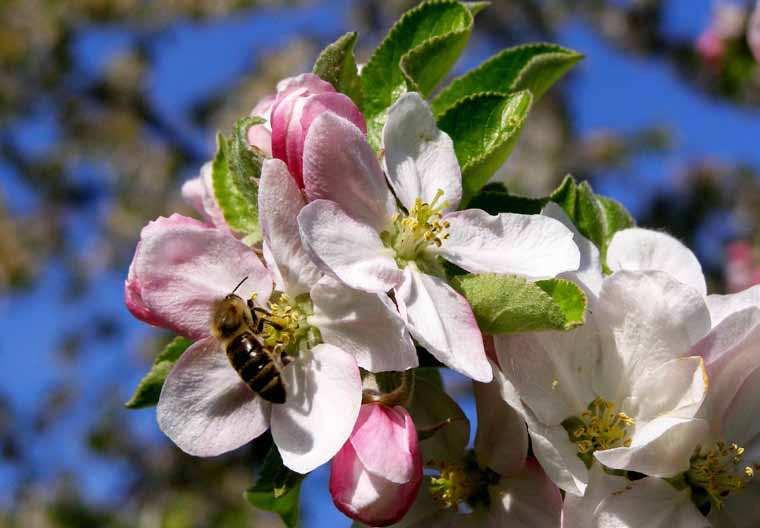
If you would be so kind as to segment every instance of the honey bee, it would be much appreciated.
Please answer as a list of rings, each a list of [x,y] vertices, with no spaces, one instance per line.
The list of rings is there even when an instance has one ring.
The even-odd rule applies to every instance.
[[[262,308],[254,306],[251,300],[245,301],[234,292],[246,281],[245,277],[232,292],[216,303],[214,307],[211,328],[212,334],[219,339],[232,366],[246,385],[253,391],[269,402],[281,404],[286,401],[286,391],[282,376],[282,370],[292,359],[283,352],[280,347],[267,347],[260,336],[265,324],[269,324],[277,329],[277,324],[267,318],[268,312]]]

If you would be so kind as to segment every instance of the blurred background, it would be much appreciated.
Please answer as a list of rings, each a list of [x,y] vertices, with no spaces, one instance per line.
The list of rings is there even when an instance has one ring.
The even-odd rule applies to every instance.
[[[417,2],[401,0],[152,0],[0,0],[0,527],[121,527],[162,528],[280,526],[278,519],[254,510],[241,497],[255,478],[254,462],[261,449],[255,444],[224,457],[201,460],[185,456],[158,432],[153,410],[127,411],[122,404],[168,337],[132,319],[123,304],[123,281],[141,227],[150,219],[176,211],[192,214],[179,197],[179,186],[213,155],[215,129],[227,130],[283,77],[310,70],[318,51],[347,30],[360,31],[359,58],[364,60],[399,14]],[[625,204],[643,226],[666,229],[696,250],[715,292],[736,291],[760,280],[756,233],[760,200],[760,70],[745,37],[751,1],[671,0],[496,0],[476,20],[475,33],[457,71],[462,72],[502,47],[537,40],[551,40],[584,53],[587,58],[533,109],[516,152],[498,176],[512,191],[533,195],[546,194],[568,171]],[[347,526],[351,523],[333,509],[327,489],[326,468],[308,477],[302,493],[304,526]],[[470,417],[475,413],[464,380],[448,379]]]

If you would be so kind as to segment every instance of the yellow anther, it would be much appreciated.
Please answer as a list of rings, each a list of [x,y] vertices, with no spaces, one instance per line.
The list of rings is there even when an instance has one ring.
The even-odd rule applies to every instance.
[[[579,455],[591,455],[595,451],[631,445],[631,439],[628,433],[628,427],[634,426],[635,420],[622,411],[615,412],[615,406],[612,402],[598,398],[589,404],[588,408],[577,417],[572,417],[564,421],[563,424],[570,434],[570,439],[575,443]],[[581,457],[586,461],[585,456]],[[590,459],[586,462],[590,464]]]
[[[470,498],[477,489],[479,482],[469,474],[463,465],[442,462],[432,466],[439,469],[440,473],[438,477],[431,477],[429,487],[433,499],[445,508],[454,509],[462,502]]]
[[[716,509],[721,509],[725,498],[730,494],[740,492],[754,476],[755,471],[752,466],[739,467],[745,452],[744,448],[734,443],[727,444],[722,441],[718,441],[708,450],[699,445],[690,459],[690,467],[686,474],[687,480],[692,487],[701,488],[709,497]]]

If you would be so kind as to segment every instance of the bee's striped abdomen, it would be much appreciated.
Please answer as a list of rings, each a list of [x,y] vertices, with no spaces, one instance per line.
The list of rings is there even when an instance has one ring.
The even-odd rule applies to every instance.
[[[255,392],[265,399],[273,403],[284,403],[286,396],[285,389],[281,379],[279,370],[272,357],[270,352],[266,350],[256,336],[250,332],[243,332],[234,338],[227,346],[226,351],[229,361],[245,383]]]

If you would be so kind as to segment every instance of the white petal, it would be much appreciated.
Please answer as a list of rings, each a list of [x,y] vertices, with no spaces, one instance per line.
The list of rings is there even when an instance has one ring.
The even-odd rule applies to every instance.
[[[377,158],[360,130],[349,121],[331,112],[325,112],[313,121],[309,129],[304,145],[303,171],[305,191],[309,201],[324,199],[336,202],[349,216],[373,226],[376,230],[382,230],[396,210],[395,200],[387,185]]]
[[[760,486],[756,477],[739,493],[732,493],[725,500],[725,507],[720,510],[712,507],[708,518],[713,528],[757,528],[760,524],[760,508],[757,507],[760,502]]]
[[[717,326],[722,320],[732,313],[748,307],[760,307],[760,285],[756,285],[737,293],[726,295],[709,295],[707,298],[707,303],[710,311],[713,327]]]
[[[726,438],[746,448],[745,462],[756,464],[760,463],[760,422],[759,418],[760,410],[760,368],[756,368],[744,381],[738,389],[722,417],[722,431]]]
[[[587,324],[569,332],[536,332],[494,336],[498,359],[506,378],[510,380],[525,405],[530,408],[538,420],[547,425],[558,425],[568,417],[579,415],[596,396],[592,390],[592,375],[599,356],[599,345],[594,324],[590,319]]]
[[[607,265],[614,271],[626,270],[631,271],[662,271],[668,273],[680,281],[691,286],[701,294],[706,295],[706,282],[700,264],[695,255],[683,244],[672,236],[656,231],[639,228],[630,228],[616,232],[608,248],[607,255]]]
[[[406,329],[406,324],[387,295],[363,292],[348,287],[331,277],[324,277],[311,289],[311,298],[314,304],[314,313],[308,321],[319,329],[324,342],[332,344],[353,355],[360,367],[372,372],[391,371],[401,371],[418,366],[416,350],[409,334]]]
[[[255,394],[240,378],[230,364],[219,342],[214,337],[208,337],[195,343],[183,353],[165,380],[156,411],[159,427],[179,447],[187,453],[196,456],[215,456],[237,448],[253,440],[268,429],[269,404]]]
[[[614,402],[630,394],[630,382],[642,376],[649,370],[658,368],[671,359],[691,355],[689,349],[710,330],[709,313],[702,295],[691,287],[662,272],[634,272],[620,271],[605,279],[594,314],[597,320],[602,342],[601,367],[594,381],[595,389],[601,397]]]
[[[558,489],[548,478],[536,461],[531,458],[521,472],[508,478],[502,478],[496,486],[492,486],[489,490],[491,498],[490,517],[493,528],[501,527],[518,528],[555,528],[559,526],[562,507],[562,497]]]
[[[559,277],[568,279],[580,284],[588,294],[594,299],[598,297],[603,279],[599,251],[595,244],[581,234],[562,208],[556,202],[549,202],[542,211],[542,215],[558,220],[573,233],[573,240],[580,252],[580,263],[577,271],[566,272],[559,275]]]
[[[674,359],[663,364],[657,369],[649,371],[641,377],[634,380],[631,396],[623,405],[624,409],[637,420],[644,421],[649,421],[664,415],[682,418],[693,418],[702,405],[708,386],[708,377],[701,357],[686,357]]]
[[[349,354],[332,345],[320,344],[311,350],[311,357],[293,362],[284,369],[283,376],[287,389],[287,399],[284,404],[272,406],[271,419],[271,430],[275,442],[286,466],[299,473],[307,473],[331,459],[339,450],[348,438],[355,424],[361,403],[362,393],[359,371],[355,361]]]
[[[405,305],[410,332],[424,347],[440,361],[449,367],[477,381],[488,382],[492,377],[491,367],[487,359],[483,345],[482,336],[470,306],[465,299],[441,279],[420,272],[409,265],[404,271],[404,280],[401,286],[397,288],[397,300]]]
[[[624,469],[658,477],[671,477],[688,470],[691,456],[697,445],[707,438],[708,424],[704,420],[678,418],[667,416],[661,416],[637,429],[633,435],[631,446],[599,451],[595,451],[594,456],[601,463],[614,469]]]
[[[518,473],[524,466],[529,444],[526,422],[501,396],[500,383],[495,379],[490,383],[474,382],[474,391],[477,413],[478,425],[475,443],[475,451],[479,465],[489,468],[502,475],[512,475]],[[494,378],[498,377],[497,369],[492,365],[494,371]]]
[[[438,251],[446,259],[472,273],[492,273],[516,274],[535,279],[541,279],[553,277],[562,272],[576,270],[580,261],[580,253],[573,240],[573,233],[558,221],[541,215],[525,215],[506,213],[493,216],[479,209],[469,209],[445,215],[445,220],[451,224],[448,230],[449,236]]]
[[[558,487],[573,495],[583,495],[588,479],[588,470],[583,462],[578,456],[577,446],[569,440],[567,431],[561,426],[546,427],[529,420],[529,430],[534,454],[549,477]]]
[[[449,202],[446,210],[456,210],[462,195],[461,173],[451,137],[437,128],[435,119],[428,104],[416,92],[408,92],[400,97],[389,110],[387,119],[383,129],[383,146],[385,150],[385,163],[389,181],[401,203],[408,209],[412,207],[417,197],[430,204],[438,191],[443,191],[443,198]]]
[[[597,465],[592,468],[590,482],[585,495],[581,498],[569,496],[565,499],[562,524],[563,528],[708,528],[710,524],[691,503],[689,490],[678,491],[666,481],[655,478],[647,478],[635,481],[607,474]]]
[[[305,204],[305,200],[288,171],[287,166],[280,159],[266,159],[262,167],[258,198],[259,206],[259,216],[265,242],[277,266],[277,270],[284,283],[285,291],[293,297],[306,292],[318,281],[321,275],[302,246],[297,220],[298,213]]]
[[[372,292],[386,292],[400,283],[403,277],[393,257],[393,252],[384,246],[377,232],[372,227],[349,216],[335,203],[327,200],[318,200],[305,206],[298,216],[301,237],[312,259],[324,272],[329,272],[351,287]]]

